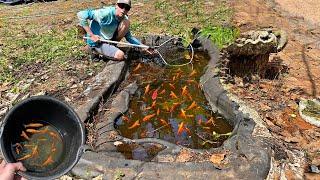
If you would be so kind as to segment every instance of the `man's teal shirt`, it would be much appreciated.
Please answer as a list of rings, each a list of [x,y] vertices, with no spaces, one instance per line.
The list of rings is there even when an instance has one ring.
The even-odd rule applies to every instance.
[[[113,36],[117,29],[120,22],[117,18],[115,14],[116,9],[115,8],[110,6],[95,10],[89,9],[78,12],[77,15],[79,19],[81,27],[82,26],[89,26],[91,30],[94,34],[98,35],[105,39],[110,40]],[[141,44],[139,40],[132,36],[130,30],[129,30],[125,37],[128,42],[132,44]],[[98,45],[89,39],[87,39],[87,43],[93,47]],[[90,20],[90,25],[88,21],[88,20]],[[125,18],[128,19],[127,15]]]

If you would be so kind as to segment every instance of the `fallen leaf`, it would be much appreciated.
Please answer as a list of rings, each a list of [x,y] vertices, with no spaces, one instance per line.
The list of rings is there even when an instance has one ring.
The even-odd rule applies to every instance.
[[[224,153],[212,154],[210,158],[210,160],[215,166],[220,167],[221,167],[222,162],[225,158],[226,154],[224,151]]]

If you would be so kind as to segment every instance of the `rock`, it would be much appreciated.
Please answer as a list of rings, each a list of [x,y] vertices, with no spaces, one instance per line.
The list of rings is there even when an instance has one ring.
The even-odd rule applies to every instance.
[[[301,100],[299,103],[299,113],[300,115],[303,119],[311,124],[316,125],[314,126],[320,127],[320,101],[316,100],[317,99],[309,100],[305,99],[301,99]]]

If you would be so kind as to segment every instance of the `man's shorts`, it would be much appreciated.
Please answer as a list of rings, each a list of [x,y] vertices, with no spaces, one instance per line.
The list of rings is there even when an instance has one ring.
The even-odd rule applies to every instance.
[[[92,48],[97,51],[99,53],[105,56],[113,59],[115,57],[115,53],[120,49],[118,48],[113,45],[106,43],[101,43],[99,46],[95,47]]]

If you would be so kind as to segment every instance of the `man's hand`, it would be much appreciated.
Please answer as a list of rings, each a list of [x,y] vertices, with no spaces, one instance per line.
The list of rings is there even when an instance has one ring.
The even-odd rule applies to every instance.
[[[94,34],[90,36],[91,40],[95,42],[99,42],[100,40],[100,36],[96,35],[94,35]]]
[[[3,180],[8,180],[19,179],[26,180],[26,179],[15,174],[16,171],[26,171],[26,170],[23,166],[21,162],[13,163],[7,163],[3,160],[1,164],[0,165],[0,179]]]

